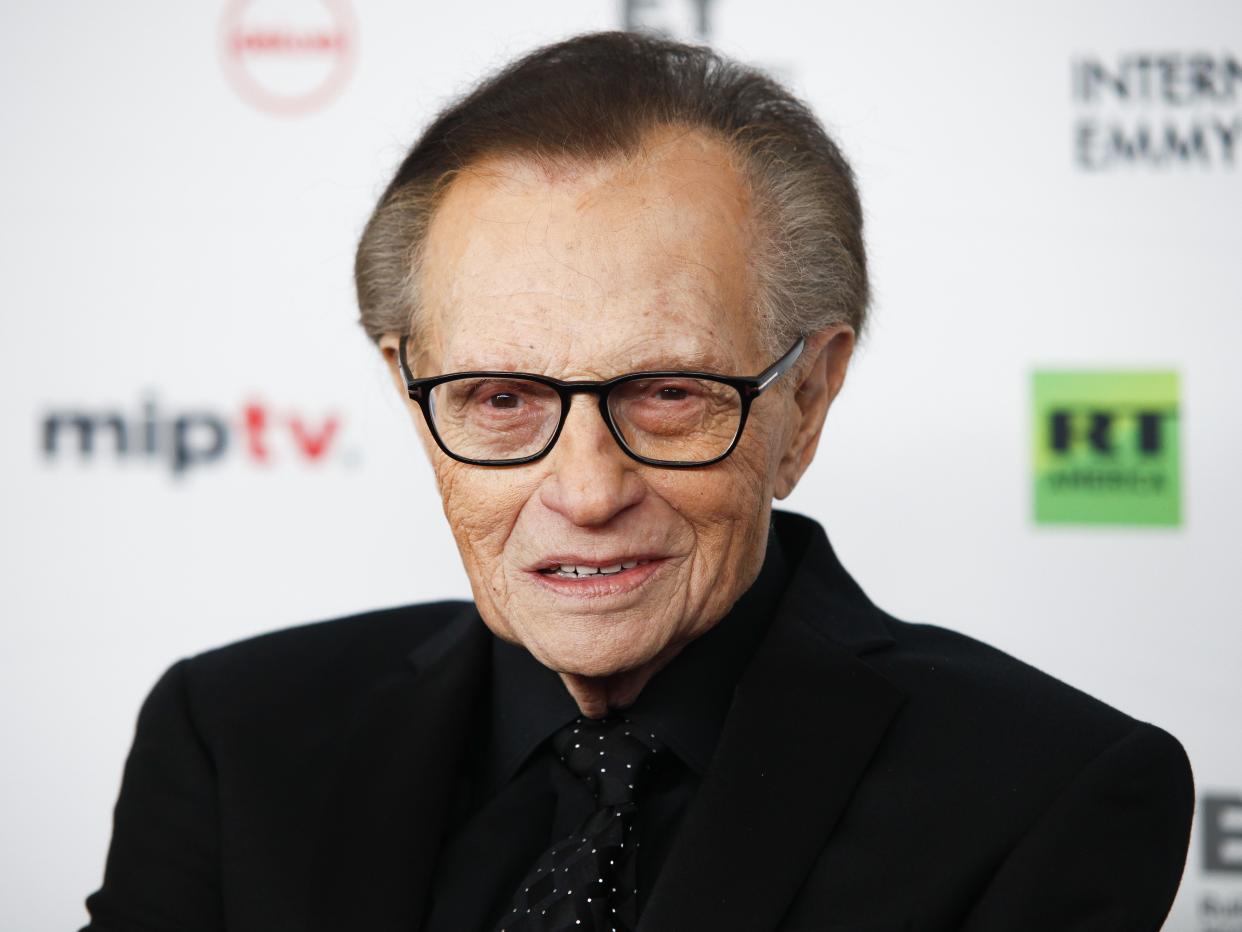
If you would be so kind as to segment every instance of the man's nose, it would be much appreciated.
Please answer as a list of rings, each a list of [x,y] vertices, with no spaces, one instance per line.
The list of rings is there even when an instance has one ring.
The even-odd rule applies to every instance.
[[[639,465],[627,456],[612,435],[602,417],[596,399],[588,395],[574,395],[560,437],[548,457],[549,473],[541,488],[541,500],[544,505],[562,515],[577,526],[596,526],[604,524],[642,499],[645,487],[634,467]]]

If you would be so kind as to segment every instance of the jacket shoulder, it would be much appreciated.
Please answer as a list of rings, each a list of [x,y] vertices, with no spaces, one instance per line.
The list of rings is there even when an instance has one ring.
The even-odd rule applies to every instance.
[[[1063,825],[1076,822],[1075,832],[1100,829],[1102,838],[1118,838],[1117,825],[1136,826],[1169,841],[1170,858],[1183,851],[1193,806],[1193,774],[1185,750],[1175,737],[979,639],[937,625],[885,620],[894,643],[859,657],[906,696],[871,766],[872,779],[858,791],[859,811],[880,813],[907,833],[937,837],[958,834],[972,839],[971,848],[961,852],[960,862],[980,875],[994,870],[1023,840],[1043,830],[1064,839]]]
[[[187,689],[196,706],[217,715],[242,716],[267,711],[324,708],[344,702],[386,677],[410,670],[410,654],[474,608],[470,601],[448,600],[436,602],[398,606],[292,626],[253,636],[199,653],[184,660]]]
[[[190,659],[201,665],[241,663],[270,656],[287,659],[290,651],[301,653],[308,651],[340,649],[355,644],[373,646],[379,653],[403,646],[411,650],[474,604],[463,600],[444,600],[434,602],[400,605],[298,624],[258,634],[201,652]]]
[[[1072,724],[1077,731],[1095,734],[1102,740],[1120,737],[1139,722],[1122,711],[1043,670],[975,637],[938,625],[901,621],[888,617],[885,621],[897,644],[875,656],[875,666],[922,703],[980,724],[989,721],[1007,721],[1011,727],[1042,732]]]
[[[907,694],[898,725],[905,738],[933,756],[952,755],[958,775],[969,781],[973,772],[990,793],[1007,786],[1043,784],[1044,793],[1055,792],[1095,759],[1119,747],[1137,745],[1189,775],[1185,752],[1177,739],[1159,727],[1137,719],[1102,700],[977,638],[937,625],[901,621],[885,619],[896,644],[863,659]]]

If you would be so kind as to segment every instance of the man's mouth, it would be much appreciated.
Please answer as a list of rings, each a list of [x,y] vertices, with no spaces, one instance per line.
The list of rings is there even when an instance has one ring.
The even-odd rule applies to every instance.
[[[580,564],[555,564],[538,570],[541,574],[564,579],[581,579],[600,576],[611,576],[636,567],[647,564],[650,560],[636,559],[603,566]]]

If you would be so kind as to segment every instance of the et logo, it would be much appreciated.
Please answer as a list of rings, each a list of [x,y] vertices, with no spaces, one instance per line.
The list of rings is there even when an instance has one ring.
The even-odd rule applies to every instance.
[[[1168,371],[1035,371],[1032,395],[1034,519],[1037,524],[1093,524],[1179,526],[1181,519],[1179,396],[1177,373]]]
[[[627,31],[652,32],[661,35],[688,41],[704,43],[711,39],[711,7],[713,0],[620,0],[622,28]]]
[[[1227,873],[1242,876],[1242,795],[1226,795],[1204,794],[1199,797],[1199,810],[1202,868],[1205,873]]]

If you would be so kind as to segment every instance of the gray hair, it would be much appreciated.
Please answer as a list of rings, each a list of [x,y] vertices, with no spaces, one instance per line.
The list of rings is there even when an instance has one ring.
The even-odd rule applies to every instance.
[[[431,217],[457,173],[489,156],[519,156],[544,164],[585,163],[638,152],[645,137],[657,128],[678,126],[702,130],[726,142],[754,194],[757,241],[754,269],[760,337],[771,352],[783,351],[795,337],[847,323],[861,338],[870,297],[859,198],[851,167],[806,104],[761,70],[726,59],[709,48],[633,33],[596,31],[534,50],[491,76],[438,114],[409,152],[379,200],[361,236],[354,264],[361,325],[375,342],[385,333],[417,333],[422,259]]]

